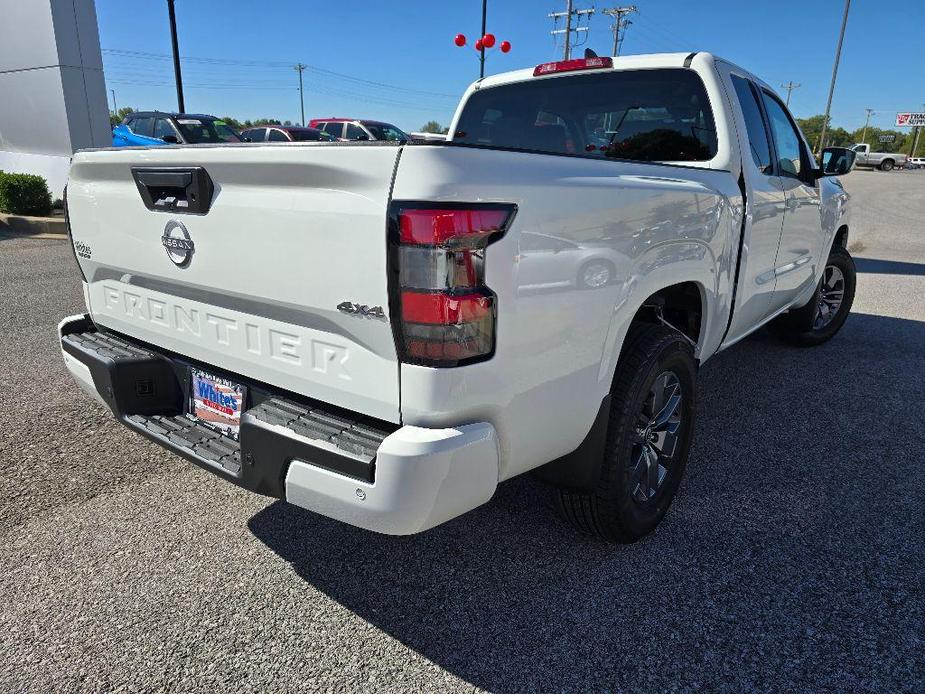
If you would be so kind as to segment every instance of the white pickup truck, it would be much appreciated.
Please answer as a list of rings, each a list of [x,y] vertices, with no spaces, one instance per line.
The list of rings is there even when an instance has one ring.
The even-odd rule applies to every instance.
[[[907,164],[908,156],[900,153],[872,152],[869,143],[854,144],[851,148],[856,154],[855,165],[859,167],[874,167],[884,171],[890,171],[895,168],[905,168]]]
[[[856,274],[848,251],[848,196],[836,177],[852,169],[853,152],[829,148],[820,168],[783,103],[766,83],[708,52],[570,60],[485,78],[471,86],[458,106],[447,142],[266,143],[89,150],[75,154],[67,190],[69,230],[84,282],[87,314],[66,318],[59,327],[64,360],[79,384],[130,428],[236,484],[363,528],[390,534],[418,533],[488,502],[499,483],[531,470],[552,484],[561,513],[582,531],[627,543],[655,529],[679,488],[693,436],[698,369],[707,359],[772,320],[779,334],[801,345],[821,344],[840,329],[852,305]]]

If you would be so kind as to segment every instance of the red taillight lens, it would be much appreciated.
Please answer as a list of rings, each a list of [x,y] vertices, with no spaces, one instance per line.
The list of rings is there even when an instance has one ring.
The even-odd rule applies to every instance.
[[[393,324],[402,361],[431,366],[451,367],[490,357],[494,350],[495,296],[484,284],[485,247],[501,236],[509,225],[515,209],[513,205],[493,204],[416,205],[412,203],[394,203],[392,217],[395,221],[393,262],[397,263],[395,276],[397,283],[393,314],[400,318]]]
[[[533,75],[538,76],[563,72],[575,71],[592,69],[613,68],[613,63],[612,58],[608,57],[595,57],[552,62],[537,65],[534,70]]]
[[[477,245],[486,237],[500,231],[508,216],[508,211],[497,209],[410,209],[404,211],[400,217],[400,240],[402,244],[445,246]]]

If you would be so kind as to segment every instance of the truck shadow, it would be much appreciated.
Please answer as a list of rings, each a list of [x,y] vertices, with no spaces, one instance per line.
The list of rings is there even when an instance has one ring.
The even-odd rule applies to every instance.
[[[685,688],[702,686],[773,687],[784,681],[848,686],[863,680],[865,688],[886,688],[896,672],[874,655],[880,643],[911,654],[914,623],[900,600],[884,599],[888,595],[906,595],[920,573],[912,559],[922,553],[923,517],[920,500],[909,499],[909,479],[921,490],[924,436],[916,425],[893,437],[895,416],[920,400],[924,381],[918,366],[925,355],[925,323],[854,313],[839,336],[825,346],[808,350],[789,348],[762,332],[715,358],[703,369],[695,447],[679,497],[656,534],[634,545],[617,547],[576,535],[551,513],[548,490],[528,476],[502,484],[491,503],[425,534],[393,538],[359,530],[282,503],[274,503],[250,519],[249,529],[311,585],[416,652],[469,683],[492,691]]]

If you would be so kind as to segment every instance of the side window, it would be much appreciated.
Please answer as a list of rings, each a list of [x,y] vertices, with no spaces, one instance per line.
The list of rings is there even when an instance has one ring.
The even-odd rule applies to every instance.
[[[286,135],[281,131],[277,129],[270,129],[267,140],[273,142],[278,142],[280,141],[285,142],[289,141]]]
[[[757,168],[763,173],[771,174],[772,153],[756,94],[748,80],[735,75],[731,75],[732,80],[745,121],[751,153]]]
[[[358,126],[352,123],[348,123],[346,127],[346,139],[351,140],[357,140],[364,136],[368,139],[368,136],[364,130]]]
[[[167,135],[170,135],[176,137],[176,133],[167,119],[163,118],[158,118],[155,122],[153,138],[162,138]]]
[[[799,136],[782,105],[773,97],[766,92],[762,92],[763,99],[770,123],[776,146],[778,162],[781,174],[793,177],[800,178],[803,171],[803,162],[802,149]]]
[[[153,117],[140,117],[134,119],[131,124],[131,129],[134,134],[145,136],[152,137],[153,129]]]
[[[331,135],[336,138],[342,137],[343,129],[343,122],[330,122],[325,124],[324,125],[323,130]]]
[[[262,142],[266,141],[266,128],[255,128],[247,132],[251,133],[249,136],[253,142]]]

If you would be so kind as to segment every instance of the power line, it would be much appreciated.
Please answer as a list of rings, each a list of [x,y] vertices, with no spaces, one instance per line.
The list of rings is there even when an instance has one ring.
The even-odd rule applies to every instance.
[[[637,12],[637,7],[634,5],[622,7],[602,9],[602,13],[613,18],[611,29],[614,38],[612,55],[618,56],[621,44],[625,36],[626,30],[632,22],[625,16]],[[621,39],[621,30],[624,36]]]
[[[459,95],[422,90],[358,77],[309,64],[305,64],[306,69],[362,84],[380,88],[424,95],[458,99]],[[181,60],[187,63],[193,63],[203,65],[226,65],[240,67],[264,67],[292,69],[293,62],[225,59],[221,58],[181,56]],[[118,49],[105,49],[101,50],[105,54],[129,58],[156,60],[170,60],[171,56],[164,54]]]

